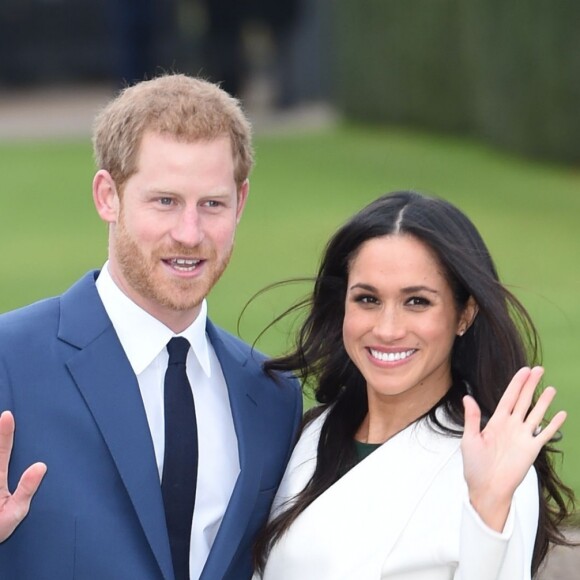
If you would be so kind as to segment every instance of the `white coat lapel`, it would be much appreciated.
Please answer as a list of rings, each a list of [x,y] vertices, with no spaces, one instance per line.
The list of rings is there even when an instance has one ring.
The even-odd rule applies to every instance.
[[[303,512],[271,553],[266,570],[265,579],[288,580],[298,578],[302,580],[326,580],[380,578],[382,566],[411,517],[420,499],[429,488],[433,480],[454,454],[459,452],[460,439],[434,433],[426,421],[422,420],[401,432],[350,471]],[[295,485],[302,485],[313,469],[319,430],[323,417],[317,420],[296,450],[289,467],[288,482],[280,493],[296,493]]]

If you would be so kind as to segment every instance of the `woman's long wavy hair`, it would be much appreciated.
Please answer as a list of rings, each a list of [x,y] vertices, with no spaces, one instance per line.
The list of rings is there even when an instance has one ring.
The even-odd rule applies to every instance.
[[[525,308],[499,281],[495,265],[477,229],[463,213],[447,201],[413,192],[402,191],[384,195],[360,211],[336,232],[326,247],[311,296],[300,305],[308,308],[306,317],[297,334],[295,348],[288,354],[264,363],[267,372],[291,371],[313,388],[318,405],[305,418],[305,423],[329,408],[319,440],[315,472],[307,485],[289,505],[266,526],[255,547],[255,563],[257,571],[263,571],[268,553],[302,511],[357,463],[354,436],[368,410],[366,382],[345,351],[342,332],[349,266],[363,244],[374,238],[391,235],[410,235],[421,241],[435,253],[454,294],[458,312],[462,311],[471,295],[478,305],[478,313],[465,335],[456,338],[451,355],[452,384],[446,395],[426,415],[435,427],[446,430],[453,436],[460,436],[463,423],[463,398],[467,388],[479,404],[484,418],[492,415],[508,383],[519,368],[539,363],[540,345],[537,332]],[[568,544],[558,527],[568,516],[574,500],[572,491],[561,482],[552,465],[551,457],[556,450],[549,446],[543,448],[534,464],[538,476],[540,492],[539,522],[532,563],[532,573],[536,572],[551,543]],[[458,426],[457,430],[448,430],[436,420],[436,407],[443,407]]]

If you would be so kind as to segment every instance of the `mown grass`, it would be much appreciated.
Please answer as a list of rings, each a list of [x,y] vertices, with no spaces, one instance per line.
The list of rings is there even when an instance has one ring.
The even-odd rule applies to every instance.
[[[580,337],[580,176],[575,169],[542,164],[500,153],[468,140],[404,131],[344,126],[312,134],[257,137],[256,146],[258,163],[253,175],[250,199],[238,233],[236,249],[230,267],[210,297],[210,314],[215,321],[236,333],[238,327],[243,338],[252,342],[271,319],[308,290],[308,284],[297,284],[268,292],[251,303],[240,322],[239,313],[252,295],[272,282],[293,277],[308,277],[314,273],[322,249],[331,232],[351,214],[383,192],[399,189],[414,189],[441,196],[460,206],[475,222],[489,245],[503,279],[530,310],[543,338],[546,381],[559,389],[556,407],[569,410],[561,447],[566,455],[561,474],[580,495],[580,390],[578,383]],[[0,235],[2,283],[0,287],[0,310],[7,310],[62,291],[85,271],[102,264],[106,256],[106,231],[93,210],[91,197],[92,159],[88,142],[0,144]],[[290,325],[283,325],[265,334],[257,346],[272,355],[284,350]]]

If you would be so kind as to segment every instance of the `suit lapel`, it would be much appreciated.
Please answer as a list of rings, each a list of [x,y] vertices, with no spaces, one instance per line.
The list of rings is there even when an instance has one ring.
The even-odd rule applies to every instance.
[[[170,552],[166,531],[164,512],[152,441],[137,381],[114,330],[98,296],[94,283],[94,275],[89,275],[68,291],[61,299],[61,316],[59,338],[80,349],[66,364],[91,413],[109,450],[164,577],[169,580],[173,578]]]
[[[207,327],[208,335],[218,358],[226,381],[238,444],[240,472],[214,543],[201,576],[201,580],[213,580],[224,576],[239,545],[241,539],[248,525],[259,490],[262,466],[262,458],[258,452],[259,446],[257,425],[259,397],[255,386],[260,378],[256,376],[252,377],[246,366],[248,358],[233,345],[224,345],[224,333],[218,329],[208,320]]]

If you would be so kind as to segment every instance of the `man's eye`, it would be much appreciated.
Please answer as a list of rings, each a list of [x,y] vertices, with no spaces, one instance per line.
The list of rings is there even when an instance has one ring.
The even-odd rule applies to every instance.
[[[162,205],[168,206],[172,204],[173,203],[173,199],[169,197],[161,197],[163,198],[159,198],[159,203]]]

